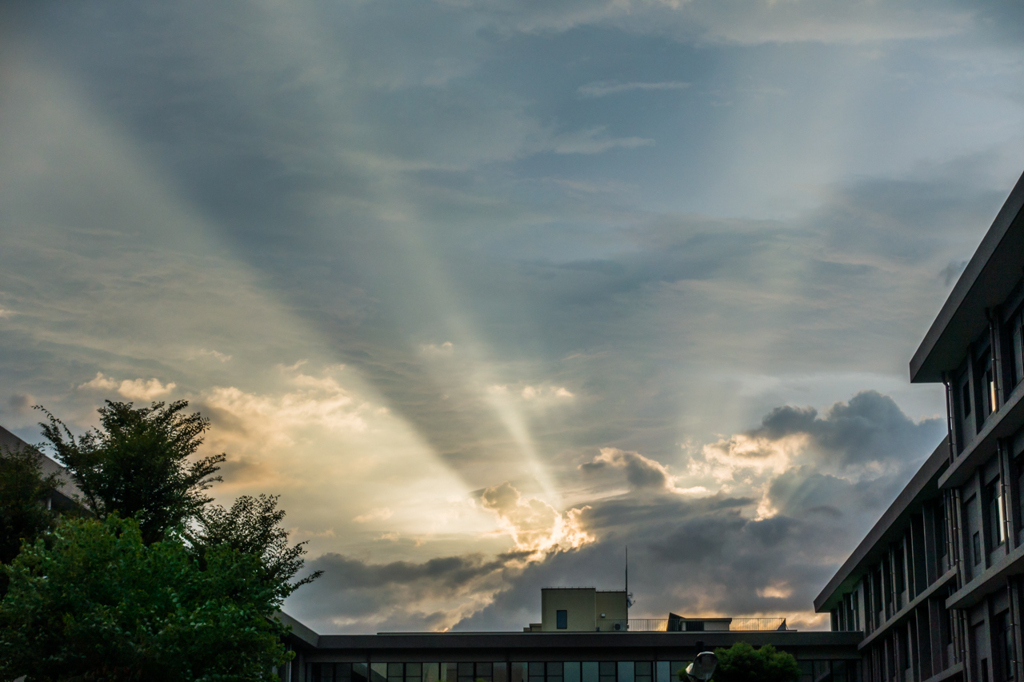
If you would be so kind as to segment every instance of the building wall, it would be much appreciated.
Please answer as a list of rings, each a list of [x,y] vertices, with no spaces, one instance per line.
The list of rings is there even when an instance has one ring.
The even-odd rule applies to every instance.
[[[624,624],[628,622],[627,596],[625,591],[598,591],[596,594],[597,630],[602,631],[614,630],[617,623],[622,630]]]
[[[544,588],[541,593],[542,611],[542,624],[541,631],[546,632],[558,632],[557,611],[562,610],[566,611],[567,619],[567,627],[561,631],[591,632],[596,629],[597,592],[595,588]]]

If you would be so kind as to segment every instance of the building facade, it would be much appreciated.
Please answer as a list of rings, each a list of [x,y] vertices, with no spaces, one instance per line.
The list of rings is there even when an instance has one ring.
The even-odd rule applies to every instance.
[[[1018,181],[910,362],[910,381],[945,385],[948,436],[815,601],[816,610],[830,612],[834,631],[861,631],[865,682],[938,682],[945,679],[978,682],[1019,680],[1022,673],[1022,577],[1024,568],[1024,261],[1024,176]]]

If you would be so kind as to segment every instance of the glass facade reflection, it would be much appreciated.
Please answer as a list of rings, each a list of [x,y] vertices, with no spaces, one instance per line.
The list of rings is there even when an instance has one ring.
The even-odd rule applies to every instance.
[[[348,663],[310,663],[306,665],[306,680],[313,682],[676,682],[689,661],[563,661],[502,662],[484,661],[480,662],[396,662]],[[858,661],[828,660],[800,660],[800,682],[860,682]]]

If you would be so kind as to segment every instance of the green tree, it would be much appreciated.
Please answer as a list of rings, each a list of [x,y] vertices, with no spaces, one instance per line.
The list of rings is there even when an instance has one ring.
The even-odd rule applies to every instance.
[[[739,642],[728,648],[717,648],[714,653],[719,660],[711,682],[798,682],[800,673],[796,659],[789,653],[776,650],[772,645],[766,645],[756,649],[746,642]],[[685,671],[681,671],[680,678],[685,679]]]
[[[302,569],[305,541],[290,547],[287,532],[281,525],[285,512],[277,508],[278,497],[262,494],[257,497],[240,496],[228,510],[218,505],[209,505],[198,515],[188,535],[197,555],[201,560],[210,549],[224,546],[261,558],[262,578],[267,584],[277,585],[285,597],[300,586],[311,582],[323,573],[318,571],[292,584],[291,579]]]
[[[54,449],[56,458],[65,466],[82,492],[86,507],[100,519],[114,513],[135,519],[147,544],[161,540],[168,530],[179,527],[197,516],[211,500],[205,493],[212,483],[221,479],[214,475],[225,458],[224,454],[194,458],[210,422],[198,413],[181,414],[188,403],[182,400],[168,404],[156,401],[149,408],[135,408],[132,403],[106,401],[106,405],[99,409],[101,428],[90,430],[78,440],[58,418],[40,406],[49,421],[40,424],[44,435]]]
[[[10,589],[0,604],[0,680],[26,675],[29,681],[106,680],[112,682],[145,680],[159,682],[267,679],[267,671],[284,663],[290,657],[280,639],[287,629],[272,617],[283,601],[279,590],[262,579],[263,568],[258,557],[225,546],[208,548],[203,569],[187,547],[174,537],[153,543],[145,543],[138,523],[112,514],[104,520],[63,518],[46,541],[25,547],[11,565],[2,568],[10,580]]]
[[[12,450],[0,449],[0,564],[9,564],[19,553],[23,542],[31,542],[51,528],[56,516],[46,505],[47,499],[60,484],[58,474],[42,475],[39,454],[31,449],[20,448]],[[8,582],[6,576],[0,573],[0,598],[6,593]]]

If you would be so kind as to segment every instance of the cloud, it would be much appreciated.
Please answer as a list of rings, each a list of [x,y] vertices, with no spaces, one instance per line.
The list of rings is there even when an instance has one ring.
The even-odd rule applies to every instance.
[[[624,470],[630,486],[635,490],[651,490],[675,493],[702,493],[708,491],[701,486],[684,489],[676,487],[675,482],[677,477],[670,474],[665,466],[636,452],[627,452],[616,448],[608,447],[600,449],[600,454],[590,462],[580,465],[579,470],[586,472],[596,472],[608,466]]]
[[[572,508],[562,514],[549,504],[533,497],[525,497],[509,483],[504,483],[484,489],[480,496],[481,506],[496,515],[501,529],[510,536],[517,551],[529,553],[530,559],[539,559],[551,551],[574,549],[593,541],[593,537],[584,531],[580,523],[580,516],[588,507]]]
[[[223,353],[215,350],[210,350],[202,349],[198,352],[200,356],[207,356],[217,360],[223,363],[230,361],[232,359],[232,355]]]
[[[648,82],[636,82],[620,83],[612,81],[598,81],[578,87],[578,93],[585,97],[592,98],[598,98],[635,90],[648,91],[681,90],[690,87],[690,83],[678,81]]]
[[[387,507],[383,507],[381,508],[373,509],[363,514],[356,516],[353,520],[358,523],[365,523],[372,520],[384,520],[388,519],[393,515],[393,511]]]
[[[632,149],[653,145],[655,140],[637,137],[612,138],[607,136],[605,126],[598,126],[584,130],[558,135],[552,142],[552,150],[558,154],[598,154],[615,148]]]
[[[287,600],[286,607],[290,612],[302,612],[305,622],[321,632],[375,632],[385,630],[443,630],[483,605],[490,596],[504,585],[507,556],[500,556],[489,560],[478,554],[434,558],[420,563],[409,561],[373,563],[335,553],[327,553],[306,562],[306,571],[324,570],[324,575],[312,584],[302,588]]]
[[[167,394],[171,392],[176,388],[176,384],[172,382],[165,384],[161,383],[158,379],[154,378],[147,380],[139,379],[122,381],[117,389],[119,394],[129,399],[150,401],[156,398]]]
[[[291,443],[296,430],[314,426],[335,432],[356,433],[366,431],[368,425],[364,415],[371,410],[371,406],[361,401],[356,401],[350,392],[343,388],[333,376],[316,377],[301,373],[288,379],[291,390],[275,395],[247,392],[233,386],[210,388],[202,397],[201,402],[209,411],[218,429],[261,442],[265,446]]]
[[[947,287],[951,286],[965,269],[969,260],[955,260],[949,262],[939,273],[939,277]]]
[[[451,356],[454,352],[454,344],[448,340],[440,344],[425,344],[420,346],[421,354],[428,356]]]
[[[78,386],[79,389],[90,389],[108,391],[116,390],[122,396],[129,399],[149,401],[172,392],[177,386],[173,381],[163,385],[156,377],[148,380],[140,379],[118,381],[98,371],[93,379]]]
[[[28,394],[13,394],[8,398],[7,405],[10,411],[17,415],[24,415],[30,413],[32,406],[37,403],[34,398]]]

